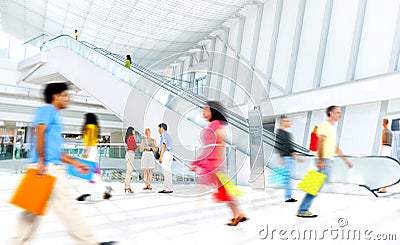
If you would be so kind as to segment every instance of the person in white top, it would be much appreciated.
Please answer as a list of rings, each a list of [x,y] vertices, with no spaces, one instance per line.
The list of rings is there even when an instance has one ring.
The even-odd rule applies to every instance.
[[[155,161],[154,152],[158,152],[158,149],[156,141],[154,138],[151,138],[151,133],[150,128],[146,128],[145,133],[146,137],[142,139],[140,146],[140,152],[142,152],[141,164],[141,168],[144,169],[144,179],[146,186],[142,189],[145,190],[152,190],[151,186],[152,176],[152,172],[155,167]]]

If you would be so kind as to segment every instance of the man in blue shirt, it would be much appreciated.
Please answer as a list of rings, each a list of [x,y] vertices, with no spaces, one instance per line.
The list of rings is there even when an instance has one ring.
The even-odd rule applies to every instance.
[[[51,206],[59,219],[61,220],[67,231],[76,244],[99,244],[92,233],[84,220],[84,218],[76,207],[74,202],[74,198],[69,194],[70,186],[66,174],[64,163],[72,165],[82,173],[87,173],[89,170],[87,166],[62,152],[62,135],[63,129],[59,111],[66,108],[69,102],[68,87],[66,83],[53,83],[46,86],[44,93],[46,105],[42,106],[36,110],[33,122],[35,133],[33,150],[33,154],[29,168],[37,168],[39,174],[49,174],[55,176],[57,179],[49,200],[49,207]],[[17,226],[15,234],[12,238],[11,244],[22,244],[29,243],[32,239],[35,232],[39,226],[40,222],[40,217],[27,211],[23,211],[17,221]],[[102,244],[114,244],[114,242],[99,243]]]
[[[173,193],[172,186],[172,169],[171,171],[173,157],[172,152],[172,140],[170,136],[167,131],[167,125],[164,123],[160,123],[158,126],[158,131],[160,135],[160,142],[159,146],[160,152],[159,164],[160,163],[162,168],[162,172],[164,176],[164,189],[158,192],[161,193]]]

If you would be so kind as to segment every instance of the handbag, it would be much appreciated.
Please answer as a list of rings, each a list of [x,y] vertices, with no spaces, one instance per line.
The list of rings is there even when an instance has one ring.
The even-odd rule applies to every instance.
[[[155,159],[159,160],[160,156],[160,154],[157,150],[157,152],[155,152]]]
[[[88,166],[89,170],[88,173],[84,174],[79,172],[75,167],[69,164],[67,166],[67,174],[75,177],[91,181],[93,178],[94,173],[98,164],[95,162],[80,158],[76,158],[78,161]]]
[[[30,212],[36,215],[43,216],[45,213],[49,198],[51,194],[56,181],[55,177],[47,174],[43,175],[38,175],[37,169],[30,168],[26,172],[10,201],[10,203]]]
[[[277,169],[272,169],[272,171],[270,175],[269,174],[268,183],[270,184],[282,186],[286,186],[288,184],[290,176],[290,170],[286,168],[275,168]]]
[[[323,184],[326,178],[326,175],[315,170],[311,170],[307,172],[307,173],[296,187],[312,195],[317,195]]]

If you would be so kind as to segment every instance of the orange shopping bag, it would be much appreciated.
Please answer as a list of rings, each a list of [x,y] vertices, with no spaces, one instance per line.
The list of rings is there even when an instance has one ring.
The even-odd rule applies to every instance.
[[[32,213],[38,215],[44,215],[47,205],[50,196],[56,181],[56,177],[47,174],[42,176],[37,175],[37,169],[28,169],[26,173],[23,177],[18,187],[10,201],[10,203],[15,205]]]

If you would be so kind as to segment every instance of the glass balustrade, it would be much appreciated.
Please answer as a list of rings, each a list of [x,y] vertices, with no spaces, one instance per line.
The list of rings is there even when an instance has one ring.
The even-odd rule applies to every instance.
[[[110,73],[122,81],[127,83],[133,85],[140,75],[145,74],[150,75],[154,80],[154,78],[158,79],[160,83],[168,83],[169,85],[174,87],[179,86],[181,89],[195,93],[199,91],[204,92],[205,81],[201,80],[195,83],[184,80],[166,77],[148,69],[133,62],[130,69],[128,69],[124,66],[125,62],[124,57],[118,55],[97,47],[87,42],[80,42],[75,40],[69,36],[63,35],[52,39],[41,47],[41,51],[45,52],[53,48],[64,47],[69,49],[102,68]]]
[[[125,177],[126,167],[125,155],[126,151],[126,144],[112,144],[99,144],[97,147],[97,154],[100,167],[104,179],[110,181],[118,181],[123,182]],[[196,180],[196,173],[190,170],[190,163],[200,154],[202,150],[200,146],[178,145],[174,145],[174,157],[172,166],[173,178],[175,183],[190,182],[194,183]],[[25,171],[27,160],[25,159],[18,161],[0,161],[0,172],[15,173],[21,173]],[[226,165],[228,174],[232,176],[234,181],[236,181],[235,175],[236,149],[234,146],[226,146]],[[134,172],[132,175],[132,181],[143,181],[143,170],[141,167],[141,154],[139,145],[135,153],[134,166]],[[74,144],[68,143],[63,146],[63,152],[73,157],[81,158],[83,155],[85,147],[81,144]],[[164,178],[160,164],[156,164],[153,173],[154,181],[163,181]]]
[[[108,55],[105,50],[97,48],[93,45],[83,42],[76,41],[71,36],[63,35],[50,40],[43,45],[42,50],[45,51],[58,47],[64,47],[71,50],[105,70],[109,72],[122,81],[134,86],[141,75],[145,76],[153,82],[165,88],[170,92],[177,95],[190,102],[202,107],[206,102],[205,98],[203,98],[205,81],[206,77],[199,79],[196,84],[188,85],[186,81],[177,79],[167,78],[137,64],[132,64],[131,69],[124,68],[124,58],[115,54],[109,53]],[[248,126],[247,119],[231,111],[228,112],[231,124],[245,132],[248,132]],[[276,135],[263,129],[263,140],[270,145],[274,145]],[[239,97],[243,97],[243,101],[236,101],[237,104],[247,101],[245,94],[239,95],[242,90],[239,87],[235,90]],[[308,149],[296,144],[295,146],[296,150],[303,153],[307,153]],[[159,95],[158,99],[162,99],[164,97]]]

